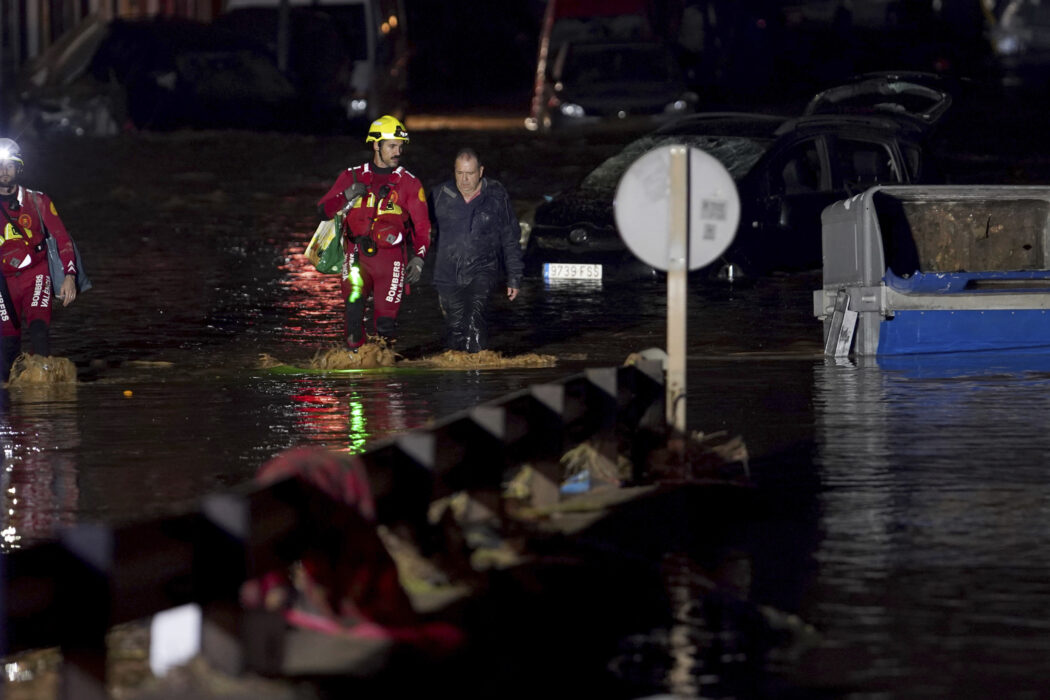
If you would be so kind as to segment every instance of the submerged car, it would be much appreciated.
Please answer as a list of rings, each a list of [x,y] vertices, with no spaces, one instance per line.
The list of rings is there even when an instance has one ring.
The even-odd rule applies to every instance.
[[[539,121],[542,128],[548,130],[585,126],[646,122],[654,127],[663,121],[695,111],[698,97],[688,89],[684,76],[669,48],[660,42],[567,42],[561,46],[553,62],[545,84]]]
[[[683,144],[700,149],[715,157],[727,170],[737,186],[741,204],[741,218],[735,240],[720,258],[706,269],[730,277],[819,268],[822,262],[820,213],[828,205],[878,184],[926,183],[940,179],[924,148],[922,127],[910,121],[882,115],[818,114],[792,118],[746,113],[703,113],[683,118],[633,142],[590,172],[575,188],[542,201],[533,212],[526,249],[529,263],[572,263],[581,277],[614,277],[621,273],[634,274],[640,266],[623,242],[615,226],[613,201],[619,180],[628,167],[643,154],[662,145]]]

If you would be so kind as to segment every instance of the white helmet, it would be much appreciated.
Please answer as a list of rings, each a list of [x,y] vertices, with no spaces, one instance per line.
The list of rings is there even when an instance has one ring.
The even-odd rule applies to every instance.
[[[24,162],[21,149],[17,142],[9,138],[0,138],[0,163],[11,161],[15,162],[19,164],[19,170],[24,166]]]

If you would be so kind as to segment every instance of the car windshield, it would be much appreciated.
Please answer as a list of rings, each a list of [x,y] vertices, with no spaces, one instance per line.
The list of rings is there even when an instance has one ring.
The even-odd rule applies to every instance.
[[[580,190],[597,196],[612,197],[622,175],[633,162],[649,151],[657,147],[670,144],[682,144],[701,149],[714,157],[725,167],[734,180],[738,180],[746,174],[773,143],[772,139],[739,136],[709,135],[671,135],[657,134],[643,137],[631,143],[620,152],[606,160],[588,174],[581,183]]]
[[[669,55],[658,46],[604,46],[582,47],[576,46],[571,48],[562,71],[561,80],[569,84],[582,85],[614,81],[619,82],[626,81],[639,82],[658,81],[662,82],[674,78],[673,70]]]

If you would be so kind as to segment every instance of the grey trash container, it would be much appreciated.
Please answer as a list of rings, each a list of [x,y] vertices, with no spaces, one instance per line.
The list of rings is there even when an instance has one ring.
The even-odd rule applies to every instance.
[[[878,186],[827,207],[822,214],[823,286],[814,292],[813,313],[823,324],[826,355],[884,355],[1001,350],[1050,346],[1050,187],[1026,186]]]

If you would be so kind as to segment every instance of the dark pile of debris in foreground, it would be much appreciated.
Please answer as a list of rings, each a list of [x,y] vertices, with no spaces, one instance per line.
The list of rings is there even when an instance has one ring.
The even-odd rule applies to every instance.
[[[775,697],[788,686],[791,667],[819,639],[815,631],[796,617],[750,599],[752,555],[748,548],[747,524],[762,516],[763,498],[749,477],[747,448],[738,437],[642,431],[626,445],[581,444],[562,456],[563,479],[556,505],[539,509],[531,495],[537,471],[529,464],[508,473],[499,503],[482,503],[459,492],[432,503],[427,525],[412,529],[378,527],[373,543],[322,541],[290,569],[246,584],[242,597],[245,606],[280,618],[270,670],[233,676],[220,671],[199,656],[157,678],[149,672],[149,623],[122,624],[109,633],[109,676],[113,698],[328,698],[351,693],[453,691],[460,697],[523,697],[553,690],[623,698],[665,693],[683,697]],[[272,459],[260,472],[261,481],[294,474],[338,498],[357,501],[363,518],[369,515],[352,456],[299,447]],[[35,681],[10,684],[11,697],[50,697],[60,657],[53,649],[13,658]]]

